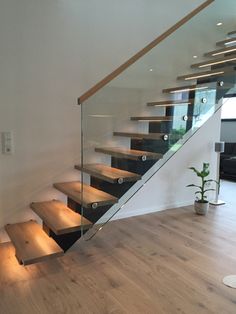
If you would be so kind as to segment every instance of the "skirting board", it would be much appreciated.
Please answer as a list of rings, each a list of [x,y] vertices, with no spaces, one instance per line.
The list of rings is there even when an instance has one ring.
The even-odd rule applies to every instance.
[[[186,206],[190,206],[193,205],[193,201],[191,200],[192,201],[187,201],[179,203],[167,204],[157,207],[153,208],[146,208],[138,209],[134,211],[120,211],[114,216],[112,220],[118,220],[132,217],[137,216],[144,215],[157,212],[162,211],[169,209],[177,208]]]

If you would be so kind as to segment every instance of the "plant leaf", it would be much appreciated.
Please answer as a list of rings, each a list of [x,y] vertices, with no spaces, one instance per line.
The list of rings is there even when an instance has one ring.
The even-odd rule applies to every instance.
[[[205,182],[216,182],[214,183],[219,184],[219,182],[215,180],[211,179],[207,179],[209,180],[205,180]]]
[[[194,184],[190,184],[185,187],[195,187],[202,188],[199,186]]]
[[[204,191],[204,193],[208,191],[215,191],[215,189],[208,189]]]
[[[200,176],[200,172],[194,167],[189,167],[189,169],[194,171],[198,176]]]

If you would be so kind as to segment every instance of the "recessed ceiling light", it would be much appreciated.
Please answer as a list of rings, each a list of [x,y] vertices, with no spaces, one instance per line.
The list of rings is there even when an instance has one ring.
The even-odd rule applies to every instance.
[[[148,70],[151,72],[154,70],[151,68]]]
[[[221,22],[219,22],[215,25],[220,26],[224,24]]]
[[[194,60],[195,59],[199,57],[196,55],[193,56]]]

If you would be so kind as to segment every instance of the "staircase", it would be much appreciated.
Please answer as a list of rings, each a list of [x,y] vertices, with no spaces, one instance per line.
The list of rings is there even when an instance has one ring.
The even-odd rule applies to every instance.
[[[222,98],[235,83],[236,55],[236,32],[232,31],[227,35],[228,39],[215,43],[219,48],[205,53],[204,57],[208,59],[190,66],[197,72],[178,76],[177,80],[184,81],[182,86],[166,88],[162,92],[167,95],[169,99],[147,102],[147,108],[155,110],[161,108],[165,111],[163,115],[133,116],[129,120],[137,124],[144,122],[148,124],[148,132],[125,132],[122,128],[113,132],[114,138],[120,139],[125,138],[130,141],[130,149],[123,147],[101,146],[94,147],[94,157],[102,155],[110,157],[111,165],[99,162],[84,163],[75,165],[75,169],[82,172],[82,181],[54,183],[53,187],[68,197],[67,205],[57,200],[47,200],[43,202],[34,202],[30,205],[32,210],[38,215],[43,222],[42,227],[33,220],[4,226],[15,248],[16,257],[20,264],[27,265],[62,256],[76,241],[96,224],[113,206],[118,204],[120,199],[138,182],[142,179],[145,174],[158,162],[166,156],[177,142],[193,130],[198,120],[194,111],[195,107],[199,105],[199,92],[210,89],[214,91],[214,105]],[[213,104],[209,104],[206,98],[202,96],[199,106],[206,107],[205,113],[213,109]],[[181,123],[185,126],[181,130],[174,129],[173,123]],[[90,177],[90,184],[86,184],[83,180],[84,173]],[[173,94],[178,96],[176,100],[171,98]],[[175,109],[184,108],[184,112]],[[214,114],[214,110],[207,118]],[[188,85],[184,83],[191,81]]]

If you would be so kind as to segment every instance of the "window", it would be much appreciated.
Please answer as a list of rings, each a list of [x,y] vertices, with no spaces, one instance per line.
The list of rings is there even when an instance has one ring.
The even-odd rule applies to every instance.
[[[222,112],[221,119],[225,121],[235,120],[236,122],[236,97],[232,97],[228,98],[225,98],[223,104],[222,108]]]

